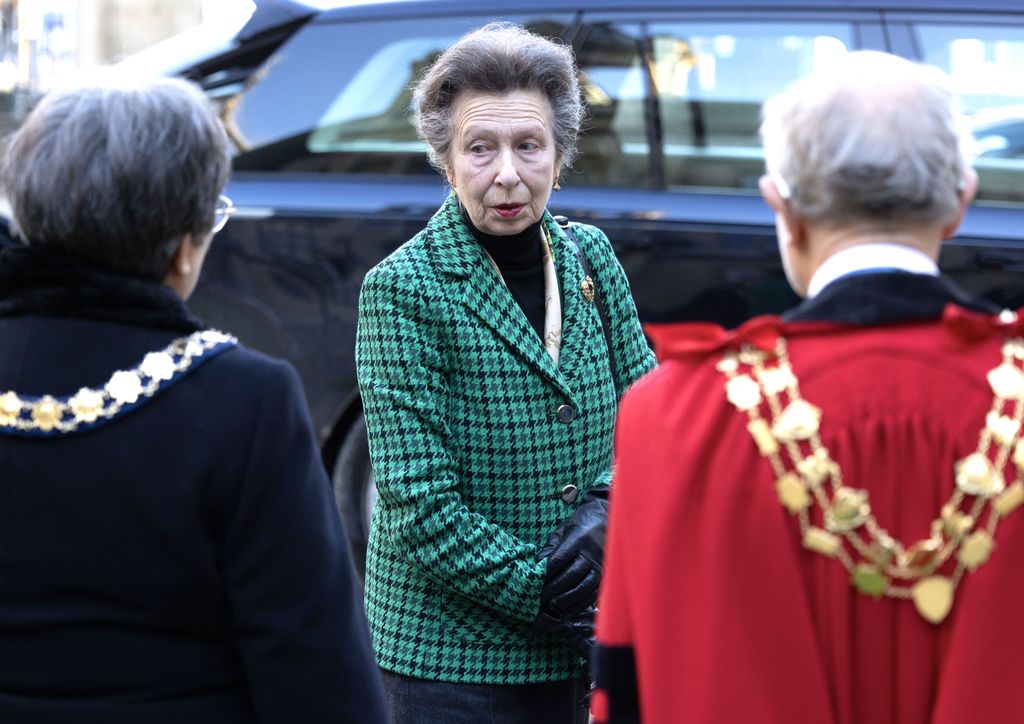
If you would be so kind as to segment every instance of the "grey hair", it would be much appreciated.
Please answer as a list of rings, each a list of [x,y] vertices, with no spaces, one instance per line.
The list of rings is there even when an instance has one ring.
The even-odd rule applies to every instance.
[[[167,78],[136,80],[101,74],[100,79],[50,92],[41,100],[12,139],[0,169],[18,233],[31,245],[55,247],[120,274],[161,281],[183,235],[191,233],[196,244],[203,243],[213,225],[217,198],[227,182],[230,166],[228,139],[215,111],[199,87],[189,81]]]
[[[562,168],[571,166],[577,152],[576,144],[584,112],[574,60],[571,49],[535,34],[514,23],[495,22],[469,32],[444,51],[424,73],[414,88],[414,102],[418,135],[427,143],[430,163],[443,174],[449,159],[453,134],[452,106],[457,95],[464,90],[498,93],[532,89],[542,91],[551,104],[555,147]]]
[[[847,54],[837,64],[815,72],[765,102],[761,129],[767,170],[798,216],[835,227],[856,220],[947,222],[958,209],[958,192],[971,162],[972,137],[948,78],[940,69],[876,51],[860,51]]]

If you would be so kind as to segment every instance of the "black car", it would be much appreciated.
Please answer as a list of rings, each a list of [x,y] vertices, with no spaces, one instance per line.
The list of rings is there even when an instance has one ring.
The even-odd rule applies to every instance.
[[[205,46],[192,42],[160,57],[181,59],[160,69],[198,80],[217,101],[237,150],[229,193],[240,211],[215,242],[192,307],[210,323],[237,334],[248,345],[290,359],[301,373],[340,504],[359,552],[374,495],[353,360],[357,296],[365,271],[422,228],[447,193],[441,177],[429,167],[410,112],[410,82],[445,47],[466,31],[496,18],[516,21],[574,47],[590,112],[578,162],[551,200],[552,211],[601,227],[611,238],[630,279],[642,320],[652,322],[704,319],[734,325],[755,314],[779,311],[795,302],[781,272],[771,213],[756,191],[764,165],[757,133],[761,101],[847,49],[880,49],[938,65],[950,73],[979,135],[981,192],[958,238],[945,246],[941,266],[965,287],[1009,307],[1024,304],[1024,163],[1019,152],[1024,114],[1024,10],[1019,0],[848,0],[841,2],[741,0],[416,0],[362,3],[321,10],[287,0],[258,0],[252,20],[234,36]]]

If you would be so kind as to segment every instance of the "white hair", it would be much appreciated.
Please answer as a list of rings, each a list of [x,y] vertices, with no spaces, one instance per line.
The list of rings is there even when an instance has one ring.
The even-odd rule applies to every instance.
[[[972,136],[947,76],[939,69],[873,50],[846,53],[835,65],[819,69],[764,104],[761,130],[767,170],[797,215],[823,224],[840,225],[858,219],[941,222],[951,219],[958,207],[958,193],[972,158]]]

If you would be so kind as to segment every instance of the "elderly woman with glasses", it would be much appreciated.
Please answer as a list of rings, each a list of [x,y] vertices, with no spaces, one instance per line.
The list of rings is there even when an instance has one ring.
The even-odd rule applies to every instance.
[[[204,327],[183,305],[194,287],[212,238],[234,209],[222,192],[229,170],[227,136],[200,89],[180,79],[130,83],[107,80],[54,92],[42,99],[13,140],[1,169],[18,240],[0,247],[0,657],[0,722],[252,724],[258,722],[384,722],[382,694],[346,543],[319,455],[297,375],[288,365],[243,348],[230,335]]]
[[[614,419],[619,395],[655,363],[641,330],[625,276],[603,232],[579,223],[563,230],[546,209],[561,170],[572,160],[583,110],[571,50],[510,24],[494,24],[468,34],[440,55],[416,88],[418,128],[429,147],[430,159],[449,181],[451,193],[424,230],[366,275],[362,290],[357,340],[357,365],[379,498],[372,522],[367,561],[366,596],[373,637],[395,723],[569,723],[587,720],[585,708],[579,706],[582,657],[588,654],[603,543]]]

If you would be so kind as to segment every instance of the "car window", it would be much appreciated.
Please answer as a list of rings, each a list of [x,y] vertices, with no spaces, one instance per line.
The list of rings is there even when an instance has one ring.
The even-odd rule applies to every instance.
[[[437,55],[467,31],[486,23],[490,18],[474,17],[310,25],[301,31],[270,59],[233,106],[226,109],[226,119],[240,149],[234,165],[236,170],[267,170],[324,173],[418,174],[436,176],[427,161],[425,145],[417,138],[411,108],[411,86]],[[541,34],[556,38],[564,34],[570,19],[557,16],[507,18]]]
[[[581,141],[578,184],[608,186],[665,186],[671,189],[749,189],[753,194],[763,170],[763,155],[758,134],[761,102],[809,72],[834,61],[852,46],[852,28],[844,23],[780,22],[683,22],[595,24],[580,48],[578,59],[591,112],[590,126]]]
[[[589,109],[578,145],[580,153],[572,172],[566,175],[566,182],[571,185],[616,186],[640,188],[652,186],[645,104],[648,82],[644,65],[643,36],[640,24],[598,24],[590,28],[585,41],[577,52],[577,63],[580,69],[581,90]]]
[[[919,24],[916,31],[924,62],[938,66],[949,73],[970,121],[975,139],[975,150],[978,155],[975,163],[980,179],[978,200],[1024,203],[1024,28],[1009,26],[932,25]]]

